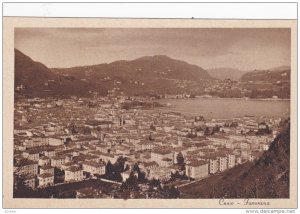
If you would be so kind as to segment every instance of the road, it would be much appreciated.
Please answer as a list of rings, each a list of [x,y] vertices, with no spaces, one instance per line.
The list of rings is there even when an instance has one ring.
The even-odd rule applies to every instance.
[[[205,177],[192,181],[188,183],[186,183],[176,186],[178,188],[192,184],[200,181],[204,179],[210,177],[208,176],[206,177]]]

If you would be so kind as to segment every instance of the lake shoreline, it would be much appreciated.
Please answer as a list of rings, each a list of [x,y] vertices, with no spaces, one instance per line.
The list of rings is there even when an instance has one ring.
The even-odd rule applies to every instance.
[[[160,103],[165,106],[157,109],[166,112],[175,112],[180,113],[186,115],[202,115],[207,118],[222,119],[229,119],[237,117],[242,117],[246,115],[251,115],[257,117],[263,116],[280,117],[290,116],[290,108],[291,104],[289,99],[255,99],[233,98],[181,98],[179,99],[161,99],[156,101]]]
[[[194,98],[169,98],[153,99],[158,102],[162,100],[203,100],[222,100],[243,100],[248,101],[246,100],[253,101],[289,101],[292,99],[286,98],[253,98],[233,98],[211,97],[198,97]]]

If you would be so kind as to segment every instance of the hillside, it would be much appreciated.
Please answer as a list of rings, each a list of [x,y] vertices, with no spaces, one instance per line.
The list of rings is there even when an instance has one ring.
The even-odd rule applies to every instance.
[[[243,93],[237,92],[243,90],[244,95],[251,98],[270,98],[274,97],[283,98],[290,98],[290,69],[286,66],[282,66],[266,70],[256,70],[242,75],[240,81],[235,85],[230,84],[224,85],[223,80],[217,80],[216,78],[225,78],[237,79],[244,71],[228,68],[223,68],[207,71],[200,67],[186,62],[174,59],[164,55],[146,56],[130,61],[122,60],[109,63],[94,65],[69,68],[56,68],[50,69],[41,63],[34,61],[26,55],[15,49],[15,88],[16,95],[39,96],[68,96],[72,95],[81,96],[89,96],[94,92],[103,95],[114,94],[114,96],[122,94],[127,95],[148,95],[155,96],[161,94],[181,94],[204,95],[206,88],[216,88],[220,89],[222,94],[227,87],[235,89],[230,91],[230,97],[241,97]],[[212,95],[220,96],[220,92]]]
[[[242,75],[246,73],[248,71],[245,71],[233,68],[215,68],[213,69],[209,69],[207,70],[209,74],[213,77],[221,80],[228,79],[228,78],[232,80],[239,80],[242,76]]]
[[[289,66],[284,65],[276,67],[275,67],[268,69],[271,71],[280,71],[289,70],[292,68]]]
[[[291,71],[290,67],[286,66],[279,66],[281,67],[274,68],[267,70],[256,70],[245,74],[241,77],[241,81],[244,87],[244,88],[248,89],[252,91],[250,97],[261,98],[265,98],[269,97],[276,96],[280,98],[290,98],[290,85]]]
[[[290,80],[290,68],[286,67],[277,67],[279,68],[275,68],[267,70],[256,70],[249,72],[248,72],[241,77],[241,81],[245,81],[262,82],[272,83],[276,84],[278,80],[279,81],[284,82],[289,82]]]
[[[33,60],[21,52],[19,50],[15,49],[15,85],[21,85],[21,84],[25,85],[29,87],[32,87],[44,85],[44,81],[45,82],[52,79],[57,79],[58,77],[59,76],[50,71],[46,66],[41,63],[33,61]]]
[[[53,72],[43,64],[39,62],[33,61],[32,59],[21,52],[15,48],[15,91],[16,95],[37,96],[62,96],[75,95],[84,96],[89,95],[89,91],[96,91],[100,93],[105,93],[105,89],[103,87],[88,83],[71,76],[60,75]],[[20,86],[23,86],[21,90],[20,91]]]
[[[168,93],[172,94],[181,93],[202,93],[205,85],[209,84],[213,79],[208,73],[207,71],[198,66],[189,64],[183,61],[173,59],[167,56],[161,55],[156,55],[154,56],[147,56],[129,61],[122,60],[113,62],[108,64],[103,64],[77,67],[60,69],[55,68],[51,70],[58,74],[71,75],[79,79],[85,80],[97,84],[101,84],[108,88],[118,88],[126,94],[135,94]]]
[[[287,121],[283,126],[283,127],[281,132],[272,143],[268,151],[265,152],[260,159],[253,163],[248,162],[244,164],[235,167],[217,175],[212,176],[201,181],[181,188],[180,190],[184,198],[261,198],[289,198],[290,158],[290,125]]]

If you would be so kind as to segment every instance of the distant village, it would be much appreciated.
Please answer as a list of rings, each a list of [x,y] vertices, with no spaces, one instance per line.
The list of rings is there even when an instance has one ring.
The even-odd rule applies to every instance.
[[[162,196],[156,192],[163,191],[168,187],[167,194],[179,197],[178,187],[197,181],[222,172],[246,162],[252,162],[259,158],[278,134],[282,118],[268,117],[255,117],[250,115],[238,118],[226,119],[207,119],[205,115],[189,116],[176,112],[170,112],[154,106],[146,108],[136,105],[127,105],[135,101],[141,103],[146,102],[145,98],[136,97],[119,96],[95,97],[95,99],[72,97],[64,99],[46,98],[23,98],[15,101],[14,118],[14,192],[22,192],[25,188],[29,193],[25,197],[32,197],[29,192],[40,191],[57,186],[61,187],[73,184],[96,181],[113,185],[108,192],[86,185],[75,189],[75,194],[71,197],[82,198],[115,198],[127,191],[128,197],[135,198],[136,192],[143,198],[157,198]]]

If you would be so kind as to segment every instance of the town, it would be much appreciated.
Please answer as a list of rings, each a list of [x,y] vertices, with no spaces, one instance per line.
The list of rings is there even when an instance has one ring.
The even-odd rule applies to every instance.
[[[180,198],[178,187],[192,183],[227,170],[245,162],[252,162],[258,159],[269,146],[279,132],[282,117],[255,117],[250,115],[229,119],[208,118],[204,115],[192,116],[170,111],[166,108],[159,105],[150,105],[146,98],[138,97],[128,97],[120,95],[103,97],[96,96],[92,99],[73,96],[69,98],[20,98],[15,100],[14,127],[14,190],[16,194],[26,190],[27,192],[23,197],[33,197],[32,192],[47,190],[52,187],[56,187],[68,189],[68,184],[72,189],[73,193],[72,197],[81,198],[128,198]],[[63,194],[50,193],[45,197],[64,197]],[[137,105],[142,103],[146,105]]]

